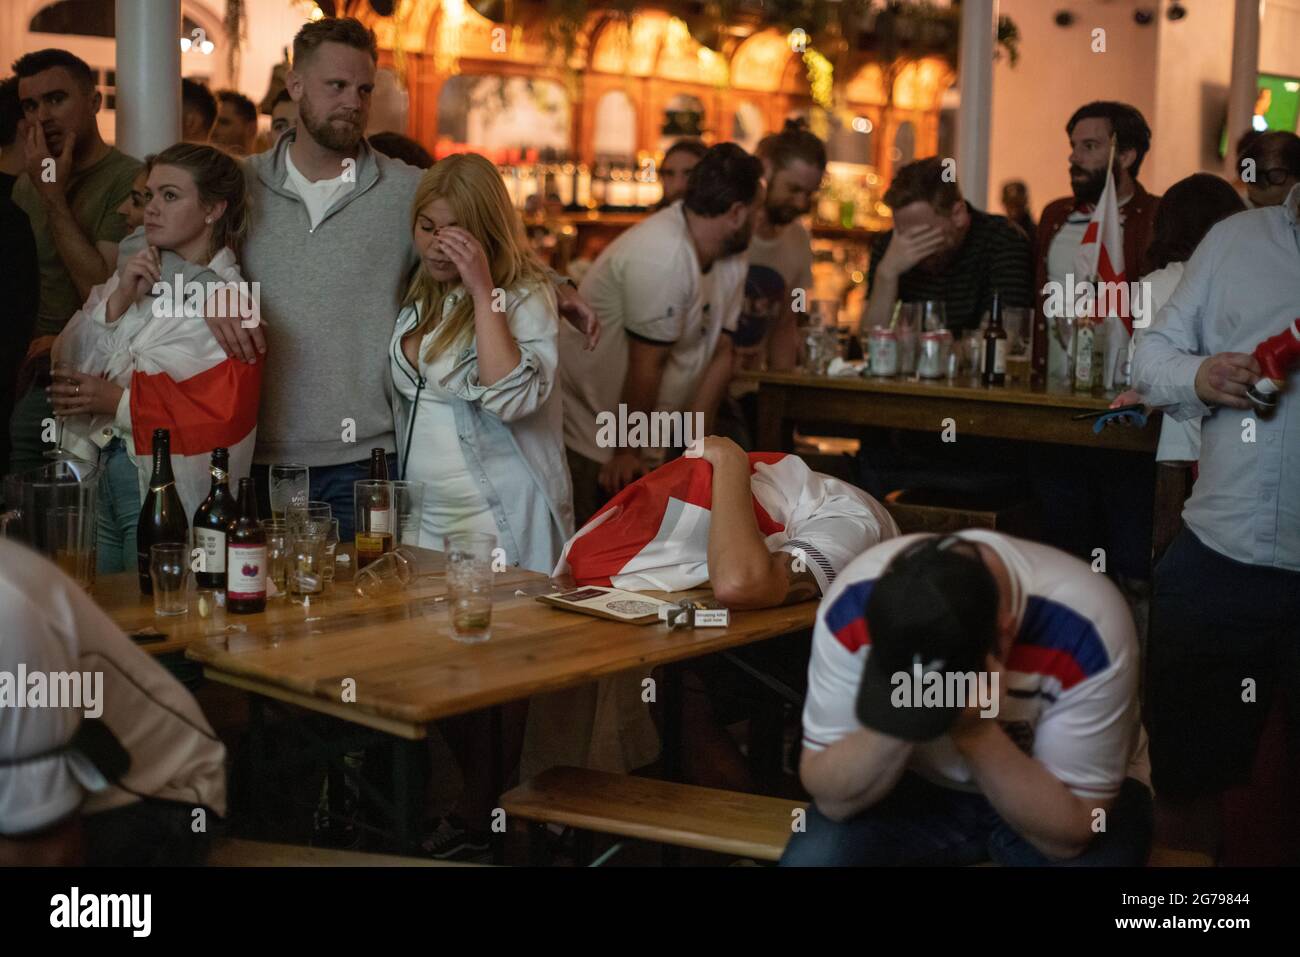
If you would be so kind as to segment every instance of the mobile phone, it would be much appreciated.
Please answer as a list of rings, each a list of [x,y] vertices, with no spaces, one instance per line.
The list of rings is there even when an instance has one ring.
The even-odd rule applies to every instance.
[[[1118,414],[1126,412],[1141,412],[1144,408],[1144,403],[1132,403],[1111,409],[1107,409],[1096,411],[1091,411],[1080,414],[1071,415],[1072,420],[1079,421],[1098,418],[1110,414]]]

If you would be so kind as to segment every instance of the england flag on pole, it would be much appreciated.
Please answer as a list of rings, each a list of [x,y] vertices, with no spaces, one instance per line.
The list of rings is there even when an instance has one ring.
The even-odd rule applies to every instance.
[[[1092,212],[1076,257],[1076,281],[1083,282],[1125,283],[1127,279],[1123,248],[1123,230],[1113,172],[1113,149],[1108,167],[1105,185],[1101,196]],[[1121,308],[1119,317],[1131,335],[1132,321],[1129,308]],[[1125,294],[1120,302],[1127,306],[1128,298]]]

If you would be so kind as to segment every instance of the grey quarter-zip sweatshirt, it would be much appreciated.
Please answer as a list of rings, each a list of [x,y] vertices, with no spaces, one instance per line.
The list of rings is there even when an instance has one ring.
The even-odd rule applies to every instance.
[[[374,446],[396,451],[389,397],[387,347],[411,273],[418,261],[412,243],[411,206],[422,171],[372,150],[364,140],[357,158],[354,188],[340,195],[314,229],[306,205],[287,183],[286,153],[296,134],[290,131],[269,151],[246,161],[252,219],[241,257],[245,279],[258,284],[267,348],[254,462],[264,464],[291,462],[321,467],[363,460]]]

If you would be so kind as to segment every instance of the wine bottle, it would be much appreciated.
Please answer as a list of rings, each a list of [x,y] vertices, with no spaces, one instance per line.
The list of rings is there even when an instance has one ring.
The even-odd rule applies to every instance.
[[[982,381],[985,386],[1004,386],[1006,378],[1006,362],[1008,339],[1003,323],[999,291],[994,290],[989,323],[984,333],[983,344]]]
[[[227,570],[226,606],[229,613],[242,614],[257,613],[265,610],[267,598],[267,551],[265,534],[259,522],[256,496],[252,478],[241,478],[239,485],[239,516],[228,526],[226,566]]]
[[[224,590],[226,586],[226,540],[229,527],[238,516],[238,505],[229,488],[229,451],[220,447],[213,450],[211,457],[211,485],[209,494],[197,509],[192,522],[195,547],[203,549],[202,570],[195,573],[198,588]]]
[[[188,524],[175,482],[170,459],[170,435],[168,429],[155,429],[153,433],[153,469],[148,491],[142,505],[137,528],[138,577],[142,594],[152,595],[152,583],[150,575],[150,548],[156,544],[188,544]]]
[[[381,486],[371,489],[369,500],[365,503],[364,528],[357,528],[356,539],[357,568],[362,568],[393,549],[393,524],[392,505],[387,486]],[[371,452],[370,479],[374,481],[388,482],[387,452],[382,448],[374,448]]]

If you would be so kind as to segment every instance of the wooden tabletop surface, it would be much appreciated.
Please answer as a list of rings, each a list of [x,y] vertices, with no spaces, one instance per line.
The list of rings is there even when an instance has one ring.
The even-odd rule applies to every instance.
[[[136,572],[99,576],[90,590],[91,597],[127,635],[163,635],[163,641],[139,641],[140,648],[156,656],[184,650],[196,640],[233,634],[272,633],[307,625],[326,618],[333,623],[366,619],[379,612],[416,600],[431,599],[444,593],[441,553],[417,548],[417,578],[407,590],[399,594],[375,599],[361,599],[352,587],[354,549],[350,543],[339,546],[339,551],[349,556],[348,563],[337,565],[336,580],[321,597],[313,597],[308,605],[282,597],[269,599],[265,612],[238,616],[208,604],[208,616],[200,613],[199,596],[191,575],[187,614],[173,617],[155,616],[152,597],[140,594]],[[502,586],[535,581],[542,576],[515,568],[496,575],[496,582]]]
[[[396,596],[381,600],[360,599],[346,582],[335,582],[330,594],[306,607],[284,599],[272,600],[263,614],[199,618],[192,599],[190,613],[175,619],[155,618],[150,598],[140,595],[133,575],[108,576],[95,584],[93,595],[128,633],[145,625],[167,632],[169,649],[186,648],[188,657],[202,663],[209,678],[408,738],[419,738],[432,720],[579,684],[634,667],[648,668],[810,628],[815,618],[816,601],[756,612],[733,612],[731,627],[671,631],[662,623],[638,626],[595,618],[543,605],[534,596],[559,588],[543,575],[515,569],[495,576],[491,639],[475,646],[451,640],[440,553],[420,550],[422,580]],[[355,681],[355,702],[342,700],[345,678]]]
[[[930,398],[949,398],[975,402],[1014,404],[1077,410],[1081,412],[1106,409],[1117,393],[1093,394],[1073,391],[1063,386],[1055,385],[1034,388],[1024,385],[1014,385],[1003,387],[984,387],[975,378],[965,377],[932,380],[909,377],[819,376],[796,372],[741,371],[735,375],[741,380],[787,386],[799,386],[880,394],[920,396]]]

